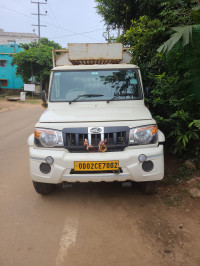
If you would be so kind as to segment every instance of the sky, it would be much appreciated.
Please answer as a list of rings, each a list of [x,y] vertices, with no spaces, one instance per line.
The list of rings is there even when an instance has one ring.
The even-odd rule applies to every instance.
[[[41,27],[41,37],[45,37],[59,43],[66,48],[68,43],[96,43],[107,42],[103,36],[103,33],[106,32],[106,27],[101,16],[97,14],[95,7],[96,5],[95,0],[46,0],[32,0],[32,2],[36,2],[39,1],[48,4],[40,4],[40,14],[46,14],[47,10],[47,16],[41,16],[41,25],[47,25],[47,27]],[[38,5],[33,3],[29,0],[0,0],[0,11],[1,15],[0,20],[0,28],[7,32],[16,32],[33,33],[33,29],[37,35],[38,33],[38,27],[31,25],[34,24],[38,24],[38,16],[30,14],[38,14]]]

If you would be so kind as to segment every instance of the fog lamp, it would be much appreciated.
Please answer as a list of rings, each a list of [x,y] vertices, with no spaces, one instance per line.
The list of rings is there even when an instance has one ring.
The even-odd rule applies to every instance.
[[[47,163],[41,163],[40,166],[40,171],[45,174],[46,174],[50,173],[51,169],[51,166]]]
[[[51,156],[47,156],[49,157],[45,157],[47,158],[45,159],[46,163],[51,164],[53,164],[54,160]]]
[[[139,161],[141,162],[145,162],[147,160],[147,156],[143,154],[141,154],[138,158]]]
[[[145,161],[144,163],[143,161],[142,167],[143,171],[148,172],[152,171],[154,167],[154,165],[152,161]]]

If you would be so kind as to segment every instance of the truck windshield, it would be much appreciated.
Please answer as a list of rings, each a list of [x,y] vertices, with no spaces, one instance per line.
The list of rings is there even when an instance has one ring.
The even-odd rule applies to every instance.
[[[141,86],[137,69],[125,69],[121,70],[95,70],[73,71],[54,71],[50,95],[50,102],[59,102],[63,101],[70,102],[74,101],[76,98],[76,102],[83,101],[108,101],[133,100],[137,100],[142,99],[142,93]],[[89,97],[78,97],[81,95],[94,95]]]

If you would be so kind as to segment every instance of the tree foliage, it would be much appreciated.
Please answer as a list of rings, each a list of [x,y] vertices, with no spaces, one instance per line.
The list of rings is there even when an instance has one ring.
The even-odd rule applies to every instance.
[[[14,54],[13,56],[12,65],[16,65],[17,66],[16,70],[16,74],[20,76],[26,84],[28,82],[33,78],[38,82],[42,81],[40,82],[44,83],[46,89],[48,83],[50,71],[53,66],[52,61],[52,49],[58,48],[62,47],[58,44],[45,38],[41,38],[41,46],[39,49],[38,43],[34,42],[27,44],[21,44],[24,50],[19,53]]]
[[[160,46],[157,51],[160,52],[169,52],[174,46],[176,44],[181,40],[182,42],[182,46],[188,45],[190,41],[192,38],[192,33],[193,25],[188,25],[186,26],[178,27],[174,27],[172,28],[175,32],[171,37],[170,39],[166,41],[163,45]]]
[[[198,19],[199,15],[199,11],[195,9],[198,1],[194,0],[170,0],[166,1],[160,0],[106,0],[95,0],[97,4],[96,7],[98,15],[99,14],[104,18],[105,24],[109,26],[114,29],[119,27],[124,30],[128,30],[130,28],[132,20],[136,20],[140,18],[140,16],[148,16],[151,20],[156,18],[162,20],[162,23],[170,28],[170,27],[188,24],[196,23],[195,19]]]
[[[200,115],[200,102],[192,91],[190,91],[190,87],[191,83],[188,79],[183,86],[183,80],[184,76],[187,79],[187,73],[182,71],[182,75],[171,71],[171,73],[164,73],[156,76],[156,85],[153,91],[152,103],[154,108],[153,107],[153,112],[156,120],[160,128],[164,131],[167,138],[168,146],[173,153],[177,153],[181,155],[190,156],[196,156],[200,152],[199,145],[197,145],[197,141],[199,141],[199,130],[195,127],[189,127],[192,121],[196,120]]]
[[[153,97],[149,100],[151,104],[153,114],[161,130],[165,133],[167,140],[167,147],[175,153],[179,153],[183,156],[200,156],[200,150],[199,146],[200,136],[199,120],[200,112],[200,30],[196,24],[200,24],[200,0],[175,0],[141,1],[137,0],[129,1],[121,0],[123,1],[100,0],[96,0],[98,13],[103,17],[106,24],[112,26],[113,28],[120,27],[124,29],[122,36],[117,40],[133,48],[132,53],[133,57],[132,62],[140,67],[143,77],[144,87],[148,86],[153,87]]]
[[[141,16],[138,20],[134,20],[129,30],[127,30],[125,34],[118,40],[121,41],[125,44],[133,47],[133,57],[132,62],[140,66],[143,74],[143,80],[144,84],[149,86],[155,84],[151,76],[161,71],[162,66],[162,62],[158,56],[156,51],[159,46],[159,43],[165,41],[165,28],[162,24],[160,20],[158,19],[151,20],[148,16]]]
[[[192,11],[197,5],[197,1],[195,0],[170,0],[166,1],[160,1],[159,6],[160,6],[162,11],[160,12],[159,17],[162,21],[162,23],[168,27],[168,29],[175,26],[190,25],[194,23],[194,21],[191,15]]]
[[[124,31],[125,30],[129,29],[131,25],[131,21],[134,19],[138,19],[140,16],[147,15],[152,18],[156,15],[158,7],[158,4],[159,0],[150,0],[152,1],[146,0],[114,0],[116,1],[110,0],[95,0],[97,4],[96,9],[97,7],[97,13],[101,15],[103,18],[106,24],[107,25],[114,29],[121,27]]]
[[[51,41],[46,38],[41,38],[40,42],[42,46],[43,45],[53,48],[51,49],[60,49],[62,48],[61,45],[53,41]],[[20,44],[23,49],[26,50],[30,50],[28,49],[33,48],[35,47],[39,48],[39,44],[36,42],[32,42],[30,43]]]

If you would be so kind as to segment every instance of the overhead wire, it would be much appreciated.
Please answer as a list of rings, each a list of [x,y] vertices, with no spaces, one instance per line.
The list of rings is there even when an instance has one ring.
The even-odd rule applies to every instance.
[[[59,25],[58,21],[52,10],[50,3],[50,1],[49,1],[47,6],[48,12],[48,16],[50,19],[50,20],[54,22],[58,25]],[[59,28],[61,27],[56,27],[56,34],[57,36],[61,36],[64,35],[64,30],[62,29]],[[68,43],[66,42],[65,42],[64,38],[62,38],[58,41],[61,43],[61,42],[64,43]],[[55,26],[54,28],[51,24],[50,27],[52,30],[53,28],[54,33],[55,31]],[[51,39],[53,38],[49,37],[47,38]],[[44,7],[43,8],[44,10]]]
[[[49,0],[48,5],[48,7],[50,11],[50,13],[51,13],[56,24],[59,25],[60,23],[58,21],[56,16],[55,16],[53,11],[52,10],[51,5]],[[59,27],[58,29],[60,33],[59,34],[59,35],[63,35],[63,29],[62,31]]]
[[[34,19],[32,20],[37,20],[35,19],[37,18],[31,17],[25,14],[12,9],[8,8],[4,6],[0,5],[0,7],[1,7],[10,11],[19,15],[25,16],[26,17],[30,19],[30,20]]]
[[[55,16],[53,11],[52,10],[51,5],[49,0],[48,4],[48,8],[49,6],[50,11],[52,14],[54,18],[54,20],[58,26],[59,25],[63,23],[58,23],[60,22],[60,18],[58,21],[58,17]],[[59,32],[62,33],[57,36],[61,36],[65,35],[64,30],[59,27],[58,30],[59,28]],[[61,37],[62,39],[60,40],[64,42],[62,43],[68,43],[67,37]]]
[[[96,39],[85,35],[85,33],[89,33],[101,30],[103,30],[103,28],[101,29],[93,30],[88,32],[84,32],[78,33],[65,28],[58,25],[59,24],[57,19],[52,10],[50,4],[50,2],[48,2],[48,5],[51,11],[53,16],[54,16],[54,19],[56,23],[57,24],[56,27],[60,28],[58,29],[66,30],[74,34],[70,35],[66,35],[51,37],[49,38],[62,38],[75,35],[83,35],[84,37],[98,41],[101,41]],[[48,24],[54,26],[56,25],[53,25],[55,24],[50,23]]]
[[[49,13],[48,11],[47,16],[43,16],[43,18],[45,22],[45,24],[48,24],[48,19],[48,16],[52,21],[52,18],[50,14]],[[50,27],[52,30],[54,34],[59,34],[60,35],[59,31],[57,30],[59,29],[51,26]],[[47,12],[45,7],[42,5],[41,4],[42,10],[46,13]],[[47,33],[49,30],[48,31],[49,26],[49,24],[48,26],[47,30],[46,28]]]
[[[79,33],[69,34],[61,36],[54,36],[50,38],[57,38],[69,36],[82,35],[86,33],[90,33],[98,31],[103,30],[103,28],[99,29],[98,29],[86,32],[80,33],[82,32]]]
[[[58,25],[53,24],[48,22],[48,23],[46,22],[47,25],[49,25],[60,28],[61,29],[68,31],[72,33],[72,34],[67,36],[70,36],[77,35],[81,35],[85,37],[96,41],[100,41],[101,40],[84,35],[85,33],[89,33],[101,30],[102,30],[104,29],[99,29],[87,32],[79,32],[79,33],[72,31],[69,29],[62,27]],[[36,20],[35,19],[25,14],[12,9],[8,8],[4,6],[0,5],[0,7],[1,7],[17,14],[20,15],[24,16],[32,20],[32,19]],[[66,37],[67,35],[63,36],[49,37],[50,38],[59,38]],[[42,18],[41,21],[44,21]]]

